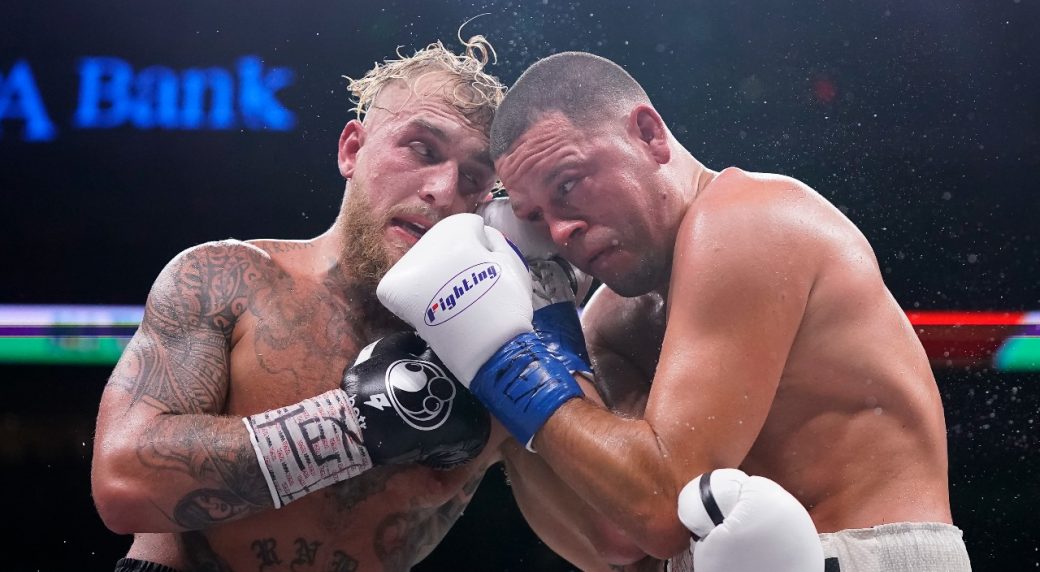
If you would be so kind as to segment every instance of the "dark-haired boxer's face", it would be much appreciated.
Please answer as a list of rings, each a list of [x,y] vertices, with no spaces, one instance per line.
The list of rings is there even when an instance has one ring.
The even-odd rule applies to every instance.
[[[580,129],[558,112],[546,114],[517,139],[510,151],[496,161],[497,172],[509,194],[514,211],[521,218],[545,223],[562,254],[582,270],[600,279],[615,291],[626,296],[640,295],[660,286],[666,277],[672,246],[670,238],[659,223],[663,220],[664,198],[654,187],[659,165],[633,141],[622,119],[616,122],[606,121],[592,129]]]
[[[340,137],[339,162],[341,172],[350,184],[341,216],[348,242],[344,248],[344,263],[361,278],[376,281],[431,226],[444,217],[463,212],[472,212],[489,191],[494,181],[493,169],[488,154],[488,138],[484,131],[466,121],[450,102],[452,87],[442,74],[427,74],[411,85],[397,81],[384,88],[364,123],[350,121]]]

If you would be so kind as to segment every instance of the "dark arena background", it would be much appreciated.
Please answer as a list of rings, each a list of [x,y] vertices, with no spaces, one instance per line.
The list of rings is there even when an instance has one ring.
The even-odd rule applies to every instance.
[[[93,428],[100,395],[112,365],[133,329],[151,282],[169,258],[190,245],[221,238],[308,238],[325,231],[336,215],[344,187],[335,164],[337,137],[352,113],[343,75],[358,76],[399,48],[407,54],[437,39],[459,49],[456,32],[463,21],[481,14],[462,34],[485,34],[497,50],[499,62],[488,69],[509,85],[535,59],[563,50],[589,50],[619,62],[642,83],[678,139],[706,165],[782,173],[804,180],[844,211],[871,240],[890,290],[912,317],[933,361],[948,420],[952,509],[977,571],[1034,570],[1040,568],[1040,311],[1040,52],[1040,4],[1037,0],[791,1],[740,0],[611,2],[586,0],[301,2],[82,2],[14,0],[0,7],[0,261],[0,464],[6,513],[0,570],[110,570],[131,540],[106,531],[92,505],[89,481]],[[535,538],[518,513],[500,467],[493,468],[457,526],[418,570],[568,570],[568,566]]]

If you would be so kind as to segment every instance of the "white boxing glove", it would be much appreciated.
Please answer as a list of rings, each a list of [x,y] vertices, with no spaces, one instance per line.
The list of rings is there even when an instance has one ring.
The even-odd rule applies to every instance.
[[[480,204],[477,209],[477,214],[482,216],[486,224],[498,230],[511,242],[518,248],[527,260],[544,259],[549,259],[557,255],[558,251],[546,229],[540,227],[534,223],[517,218],[514,213],[507,197],[498,197]]]
[[[438,222],[388,271],[377,287],[377,296],[384,306],[413,327],[464,385],[468,388],[478,369],[504,344],[519,334],[532,331],[531,283],[525,263],[499,231],[485,226],[482,218],[474,214],[458,214]]]
[[[496,229],[484,226],[482,217],[472,214],[459,214],[447,218],[434,225],[386,274],[377,288],[377,295],[383,305],[414,328],[462,383],[499,419],[516,439],[531,449],[534,436],[554,412],[567,401],[583,395],[568,368],[534,329],[531,280],[523,258]]]
[[[565,365],[571,373],[580,372],[591,378],[592,371],[576,305],[588,290],[590,279],[557,254],[557,250],[545,227],[516,217],[506,197],[501,197],[481,204],[476,213],[483,216],[486,224],[501,231],[511,243],[521,251],[527,261],[532,284],[533,328],[552,354]]]
[[[691,549],[696,572],[742,572],[759,571],[782,572],[822,572],[824,568],[823,550],[815,527],[807,511],[795,498],[778,484],[766,478],[748,475],[738,469],[721,469],[711,471],[692,480],[681,491],[678,500],[678,515],[680,520],[693,534]]]

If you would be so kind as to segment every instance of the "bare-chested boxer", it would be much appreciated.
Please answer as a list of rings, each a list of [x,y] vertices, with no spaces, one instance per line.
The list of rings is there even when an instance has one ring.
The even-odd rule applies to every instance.
[[[488,129],[504,87],[482,70],[489,46],[477,39],[465,56],[456,56],[436,43],[412,56],[381,64],[351,85],[362,119],[348,122],[339,140],[338,166],[348,184],[340,214],[328,232],[311,240],[224,241],[199,245],[179,254],[159,275],[149,295],[144,320],[111,376],[100,406],[92,472],[93,492],[100,515],[111,530],[136,535],[127,557],[116,565],[122,571],[212,570],[321,571],[406,570],[432,550],[466,506],[489,464],[519,451],[498,424],[491,426],[486,411],[446,374],[421,341],[377,302],[374,288],[385,270],[441,217],[473,210],[486,198],[495,179],[488,151]],[[532,476],[516,494],[562,495],[554,509],[575,508],[566,522],[553,512],[539,512],[531,523],[572,558],[598,567],[602,561],[595,534],[575,534],[576,529],[600,530],[614,547],[623,545],[582,518],[588,508],[566,487],[538,486],[539,477],[556,478],[535,459],[509,465]]]
[[[819,534],[829,570],[968,570],[970,566],[960,530],[952,526],[948,490],[945,423],[939,394],[924,351],[907,319],[884,284],[873,251],[861,232],[837,209],[805,184],[790,178],[729,168],[716,173],[702,165],[673,137],[641,86],[615,63],[586,53],[563,53],[533,64],[509,91],[493,122],[491,150],[517,216],[544,224],[564,257],[609,286],[592,299],[583,318],[599,387],[614,412],[593,404],[551,358],[533,331],[522,272],[501,272],[503,278],[453,320],[471,320],[485,342],[480,351],[454,352],[448,324],[422,323],[396,281],[414,268],[431,269],[420,254],[441,235],[466,247],[450,252],[451,260],[486,260],[511,269],[510,253],[462,215],[444,222],[400,261],[379,286],[379,298],[418,330],[438,354],[521,442],[527,443],[581,498],[623,529],[645,552],[664,559],[682,553],[691,538],[676,512],[681,490],[700,475],[730,466],[770,478],[792,493],[808,510]],[[757,544],[698,560],[698,544],[693,545],[698,570],[777,570]],[[711,489],[716,480],[699,479],[679,507],[691,523],[712,514]],[[746,511],[742,519],[753,527],[757,514]]]

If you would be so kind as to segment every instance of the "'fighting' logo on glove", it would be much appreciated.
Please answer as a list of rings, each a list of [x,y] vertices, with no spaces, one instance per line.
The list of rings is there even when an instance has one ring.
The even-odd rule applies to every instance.
[[[498,264],[491,262],[483,262],[463,270],[447,281],[436,293],[427,305],[425,317],[425,323],[430,326],[435,326],[444,323],[461,313],[490,290],[496,282],[501,273]],[[465,303],[460,299],[466,298]]]

